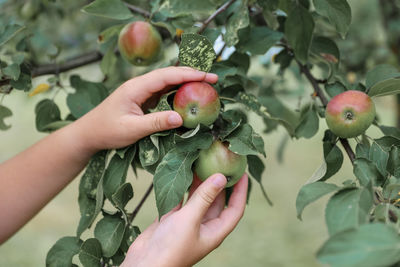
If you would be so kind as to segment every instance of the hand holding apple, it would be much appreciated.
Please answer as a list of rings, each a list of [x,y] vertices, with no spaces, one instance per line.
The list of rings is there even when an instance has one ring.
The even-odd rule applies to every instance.
[[[199,124],[210,125],[217,119],[220,109],[220,102],[218,94],[214,88],[209,84],[205,82],[190,82],[181,86],[176,93],[173,102],[173,109],[180,114],[183,119],[183,126],[187,128],[195,128]]]
[[[326,114],[325,112],[326,121],[330,130],[336,135],[342,138],[350,138],[355,137],[365,132],[372,123],[375,117],[375,105],[368,95],[361,91],[349,90],[333,97],[328,104],[326,108]]]
[[[228,182],[225,187],[233,186],[243,175],[247,166],[247,156],[239,155],[233,152],[228,149],[228,143],[217,140],[207,149],[201,150],[198,158],[195,163],[195,172],[199,178],[203,181],[213,174],[216,173],[221,173],[226,176]]]
[[[195,264],[210,252],[221,244],[226,237],[235,227],[243,215],[246,204],[248,181],[247,175],[243,175],[242,179],[235,185],[227,206],[225,206],[225,202],[223,189],[227,180],[220,174],[216,174],[210,177],[205,182],[192,185],[187,203],[183,205],[179,205],[165,215],[159,220],[157,219],[143,232],[138,236],[129,249],[124,262],[121,266],[127,267],[128,266],[172,266],[176,267],[191,266]]]

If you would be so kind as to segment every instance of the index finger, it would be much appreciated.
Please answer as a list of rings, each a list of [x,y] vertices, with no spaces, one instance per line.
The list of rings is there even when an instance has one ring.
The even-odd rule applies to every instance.
[[[202,81],[210,83],[215,83],[218,79],[218,75],[214,74],[196,70],[188,67],[171,67],[166,68],[158,69],[145,74],[139,77],[129,80],[126,84],[126,86],[131,87],[135,89],[133,94],[136,102],[141,104],[147,100],[153,94],[162,90],[168,86],[180,84],[193,81]]]

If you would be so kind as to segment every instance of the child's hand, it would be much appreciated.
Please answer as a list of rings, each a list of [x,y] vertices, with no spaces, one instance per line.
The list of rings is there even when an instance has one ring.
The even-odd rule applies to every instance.
[[[219,246],[228,234],[232,231],[239,221],[245,210],[248,181],[246,173],[235,186],[232,194],[230,198],[228,207],[224,209],[225,205],[225,192],[221,192],[226,184],[226,179],[220,174],[215,174],[202,183],[197,178],[193,182],[188,202],[181,208],[180,205],[167,214],[162,217],[160,221],[157,220],[151,225],[134,241],[129,250],[122,266],[127,267],[133,266],[182,267],[191,266],[200,260],[214,249]]]
[[[101,104],[77,121],[74,125],[79,131],[81,137],[83,137],[82,142],[88,150],[95,151],[103,149],[118,148],[134,143],[140,139],[153,133],[178,127],[182,125],[182,119],[179,114],[173,111],[167,111],[148,114],[144,115],[142,108],[143,104],[153,96],[164,89],[168,89],[168,87],[192,81],[203,81],[211,83],[215,83],[218,79],[218,75],[203,72],[192,69],[188,67],[166,67],[168,68],[158,69],[127,81],[118,88],[106,99]]]

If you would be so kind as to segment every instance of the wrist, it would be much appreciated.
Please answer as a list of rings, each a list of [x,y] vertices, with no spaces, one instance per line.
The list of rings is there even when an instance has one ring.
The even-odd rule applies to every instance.
[[[83,127],[82,122],[78,120],[74,122],[63,128],[59,132],[59,134],[63,135],[63,140],[69,144],[79,155],[85,158],[89,158],[100,150],[95,147],[90,140],[89,136],[88,131],[85,131],[85,127]]]

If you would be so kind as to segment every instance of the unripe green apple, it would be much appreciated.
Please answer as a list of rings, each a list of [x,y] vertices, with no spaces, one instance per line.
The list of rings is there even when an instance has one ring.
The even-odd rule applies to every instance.
[[[246,169],[247,165],[247,157],[242,155],[237,154],[233,152],[228,149],[228,143],[217,140],[207,149],[200,151],[199,158],[195,162],[195,166],[194,170],[198,177],[203,181],[212,175],[216,173],[220,173],[224,175],[227,179],[226,187],[230,187],[237,183],[244,173]]]
[[[350,138],[358,136],[366,131],[372,123],[375,117],[375,105],[368,95],[361,91],[349,90],[333,97],[327,105],[325,115],[327,124],[330,130],[336,135],[342,138]]]
[[[177,91],[174,97],[173,105],[173,109],[180,114],[183,120],[183,126],[187,128],[195,128],[198,124],[211,125],[217,118],[221,107],[219,97],[217,91],[209,84],[205,82],[190,82],[181,86]]]
[[[119,50],[123,57],[128,60],[132,64],[138,66],[144,66],[148,65],[157,59],[160,53],[162,46],[162,39],[159,33],[152,25],[147,22],[141,21],[137,21],[128,24],[122,29],[120,33],[118,42]]]

